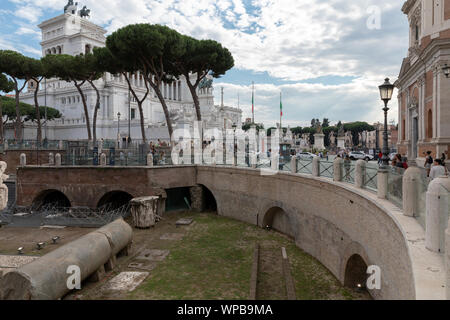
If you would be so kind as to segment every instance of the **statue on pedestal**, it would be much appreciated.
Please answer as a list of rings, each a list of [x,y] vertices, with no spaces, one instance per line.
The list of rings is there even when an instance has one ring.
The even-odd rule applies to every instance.
[[[80,17],[85,18],[90,17],[90,13],[91,11],[89,8],[88,10],[86,6],[84,6],[80,11],[79,15],[80,13]]]
[[[68,2],[66,6],[64,8],[64,13],[68,13],[75,14],[77,9],[78,3],[74,3],[73,0],[68,0]]]
[[[334,131],[331,131],[330,135],[329,136],[330,143],[331,147],[337,146],[336,145],[336,137]]]
[[[2,182],[9,178],[9,176],[3,173],[5,172],[7,167],[7,163],[2,161],[0,161],[0,210],[4,210],[7,206],[8,200],[8,187]]]

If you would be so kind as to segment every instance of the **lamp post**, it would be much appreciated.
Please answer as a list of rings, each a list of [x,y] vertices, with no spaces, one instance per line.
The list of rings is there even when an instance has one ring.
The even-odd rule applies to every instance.
[[[382,164],[383,167],[388,167],[389,163],[389,154],[388,141],[387,114],[389,109],[388,106],[388,102],[391,100],[394,88],[394,85],[389,82],[389,78],[386,78],[384,83],[378,87],[379,88],[381,99],[384,102],[385,106],[383,109],[384,113],[384,130],[383,135]]]
[[[120,116],[121,116],[120,112],[117,113],[118,121],[118,127],[117,134],[118,144],[118,148],[120,148]]]
[[[235,160],[232,160],[237,162],[236,156],[237,158],[237,147],[236,134],[236,130],[237,126],[234,122],[232,126],[233,130],[233,159]]]

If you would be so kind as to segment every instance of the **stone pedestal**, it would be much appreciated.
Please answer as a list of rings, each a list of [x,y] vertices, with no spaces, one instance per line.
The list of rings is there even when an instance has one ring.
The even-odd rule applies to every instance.
[[[314,157],[312,163],[312,175],[318,177],[320,176],[320,158],[318,157]]]
[[[355,171],[355,186],[358,188],[363,188],[364,184],[364,179],[366,162],[363,160],[359,160],[356,162]]]
[[[26,166],[27,161],[26,160],[26,154],[22,153],[20,156],[20,166]]]
[[[102,153],[101,152],[100,159],[100,166],[106,166],[107,162],[106,154]]]
[[[324,150],[325,148],[324,139],[325,135],[321,133],[318,133],[314,134],[314,148],[316,148],[318,150]]]
[[[333,180],[336,181],[342,181],[343,175],[343,164],[344,162],[342,158],[338,157],[337,156],[333,162]]]
[[[61,154],[57,153],[55,156],[55,165],[57,166],[61,166]]]
[[[425,244],[430,251],[443,253],[445,249],[445,230],[447,227],[449,218],[450,178],[446,176],[437,178],[430,182],[426,196],[426,231]]]
[[[291,159],[291,172],[295,174],[296,172],[297,174],[297,156],[292,156]]]
[[[338,137],[337,140],[337,145],[338,149],[345,149],[345,137]]]
[[[402,191],[403,211],[404,215],[414,217],[419,215],[419,206],[418,202],[419,192],[419,186],[422,174],[420,169],[418,167],[410,166],[405,172],[402,179]]]
[[[131,212],[133,224],[134,228],[150,228],[156,224],[156,215],[158,212],[158,205],[160,201],[159,197],[155,196],[145,197],[135,198],[130,201],[131,207]]]
[[[379,169],[377,175],[377,192],[378,198],[382,199],[386,199],[387,198],[388,184],[388,170],[386,169]]]

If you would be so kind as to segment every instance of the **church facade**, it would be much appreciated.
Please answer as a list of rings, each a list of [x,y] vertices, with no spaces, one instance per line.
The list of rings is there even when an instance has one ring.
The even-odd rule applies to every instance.
[[[38,26],[42,31],[42,55],[55,54],[63,54],[76,55],[90,53],[94,48],[105,46],[106,38],[106,30],[88,20],[89,11],[85,7],[81,10],[77,9],[77,4],[70,0],[63,14],[43,22]],[[100,92],[101,97],[97,123],[97,139],[125,139],[129,136],[136,141],[142,138],[141,132],[138,106],[128,89],[128,85],[124,77],[106,73],[102,78],[96,81],[96,85]],[[87,139],[86,121],[80,95],[73,84],[59,79],[46,79],[41,82],[38,99],[41,106],[45,105],[59,110],[63,115],[61,119],[50,121],[44,126],[43,136],[51,140],[82,140]],[[180,77],[177,81],[162,86],[162,93],[168,106],[174,129],[188,127],[192,131],[196,119],[194,103],[184,77]],[[225,106],[222,99],[222,105],[215,105],[214,101],[212,81],[205,81],[206,85],[198,90],[204,128],[231,129],[235,124],[239,129],[242,125],[242,111],[238,108]],[[143,105],[145,129],[148,140],[169,140],[165,116],[161,104],[152,89]],[[85,84],[83,88],[87,101],[91,124],[96,100],[96,92],[89,84]],[[142,97],[145,93],[145,86],[142,75],[138,73],[130,75],[132,84],[138,95]],[[34,105],[34,91],[36,84],[29,82],[27,91],[20,96],[21,101]],[[24,138],[32,140],[36,138],[36,126],[25,122],[24,129]],[[7,138],[13,138],[14,132],[6,132]]]
[[[446,64],[450,66],[450,0],[409,0],[404,3],[402,10],[408,18],[410,26],[409,47],[408,56],[404,59],[396,86],[399,91],[398,97],[399,113],[398,152],[407,156],[409,160],[417,160],[418,164],[423,164],[426,152],[431,151],[433,158],[440,157],[443,153],[447,153],[447,159],[450,146],[450,79],[445,76],[443,69]]]

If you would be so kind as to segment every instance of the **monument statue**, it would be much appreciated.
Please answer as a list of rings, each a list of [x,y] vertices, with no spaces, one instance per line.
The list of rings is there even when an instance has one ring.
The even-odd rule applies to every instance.
[[[84,18],[89,17],[90,17],[90,13],[91,11],[89,8],[88,10],[86,6],[84,6],[80,12],[80,17]]]
[[[323,132],[322,125],[319,123],[316,128],[316,133],[319,134],[323,134]]]
[[[329,138],[331,146],[335,146],[336,144],[336,137],[334,131],[331,131],[330,136],[329,134]]]
[[[199,84],[199,89],[210,88],[211,88],[213,83],[213,79],[209,79],[205,77]]]
[[[338,131],[338,137],[344,137],[345,135],[344,128],[345,127],[341,126]]]
[[[345,135],[346,137],[347,147],[353,147],[353,136],[351,132],[352,131],[347,131]]]
[[[73,0],[68,0],[68,2],[66,6],[64,8],[64,13],[70,13],[75,14],[77,9],[78,3],[74,3]]]
[[[7,163],[2,161],[0,161],[0,210],[4,210],[7,206],[8,200],[8,190],[7,186],[2,182],[7,179],[8,179],[9,176],[3,173],[5,172],[7,167]]]

